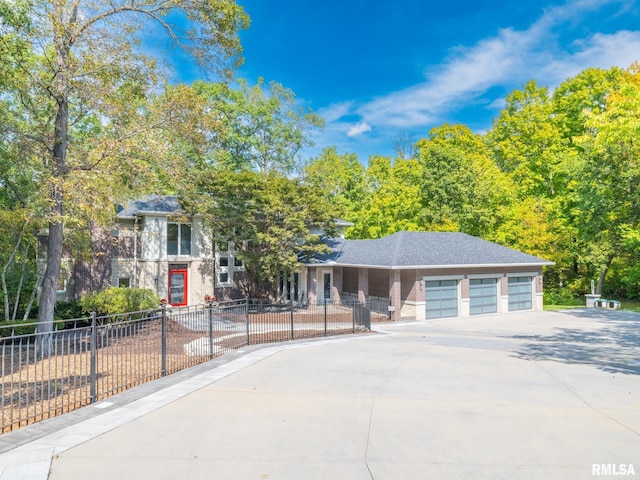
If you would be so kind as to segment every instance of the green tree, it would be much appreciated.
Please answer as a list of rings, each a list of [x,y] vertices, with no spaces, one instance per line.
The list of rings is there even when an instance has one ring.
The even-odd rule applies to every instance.
[[[348,228],[346,233],[349,238],[379,238],[392,233],[403,230],[416,231],[425,230],[425,226],[420,221],[420,214],[422,210],[421,195],[421,183],[422,167],[416,159],[403,160],[398,158],[394,163],[390,157],[374,156],[369,159],[369,164],[366,170],[366,194],[363,198],[360,208],[354,211],[353,218],[354,226]]]
[[[507,173],[518,187],[519,197],[534,196],[552,197],[566,185],[566,178],[563,164],[571,152],[567,141],[562,134],[563,125],[559,123],[547,88],[538,86],[533,79],[526,84],[522,90],[515,90],[507,96],[506,106],[495,121],[492,128],[487,135],[495,162],[503,172]]]
[[[608,100],[629,78],[628,73],[618,67],[607,70],[589,68],[566,80],[555,90],[552,98],[553,108],[553,122],[558,128],[566,149],[560,167],[566,179],[563,189],[555,196],[554,215],[561,220],[558,224],[563,237],[550,244],[559,252],[564,252],[557,258],[565,258],[552,270],[558,273],[561,287],[565,278],[569,280],[569,285],[573,294],[589,292],[589,280],[598,275],[596,271],[605,271],[602,267],[607,264],[607,256],[602,254],[602,245],[597,235],[593,236],[592,227],[595,223],[588,217],[592,202],[597,202],[595,198],[590,198],[594,172],[588,173],[584,168],[597,168],[598,162],[594,162],[589,145],[598,131],[589,124],[591,117],[604,114],[608,107]],[[603,283],[598,282],[598,289],[602,289]]]
[[[507,197],[507,181],[490,158],[489,152],[481,137],[471,132],[465,125],[444,125],[431,130],[428,139],[421,140],[418,144],[423,173],[420,185],[423,209],[420,214],[425,225],[431,230],[455,230],[486,238],[493,230],[499,221],[499,206],[504,204]]]
[[[60,271],[65,220],[72,218],[65,209],[74,204],[71,196],[95,198],[87,186],[99,184],[95,169],[111,160],[111,167],[119,166],[127,180],[144,181],[144,161],[153,157],[140,154],[140,162],[131,167],[131,151],[142,151],[146,145],[139,145],[148,138],[148,129],[140,127],[137,122],[146,119],[146,112],[139,111],[140,103],[155,77],[154,62],[140,54],[138,33],[151,25],[160,27],[174,43],[189,53],[204,66],[211,66],[224,73],[230,62],[235,60],[240,48],[237,31],[247,25],[248,19],[240,7],[230,0],[157,0],[72,1],[17,0],[11,9],[0,9],[0,57],[20,71],[21,84],[5,90],[3,97],[11,96],[15,110],[10,123],[25,138],[34,139],[29,153],[38,158],[42,166],[39,176],[32,179],[43,185],[43,196],[48,206],[48,244],[46,266],[40,299],[39,320],[43,331],[51,328],[57,283]],[[26,55],[21,45],[25,44],[36,54]]]
[[[220,133],[209,144],[210,148],[206,158],[211,164],[235,170],[253,169],[264,174],[275,171],[287,174],[292,172],[299,162],[298,154],[303,147],[313,145],[309,135],[314,129],[323,128],[324,120],[309,109],[296,105],[294,93],[277,82],[266,83],[260,77],[256,85],[250,86],[245,79],[238,79],[239,89],[234,89],[224,83],[211,83],[197,82],[192,86],[196,92],[203,96],[210,107],[217,115],[221,125]]]
[[[597,294],[602,292],[606,277],[614,259],[630,254],[638,244],[640,221],[640,148],[637,140],[640,136],[640,124],[637,119],[640,108],[640,92],[636,74],[620,85],[619,90],[608,93],[605,108],[599,112],[586,112],[585,134],[575,139],[576,143],[583,151],[579,173],[581,181],[575,185],[576,220],[580,235],[589,249],[585,257],[587,261],[598,269]]]
[[[623,69],[615,67],[608,70],[596,68],[589,68],[584,70],[577,75],[566,80],[557,87],[553,94],[553,110],[556,116],[556,122],[562,126],[562,135],[572,144],[574,138],[583,135],[587,130],[586,122],[589,115],[602,113],[606,107],[608,95],[618,88],[627,75]]]
[[[572,223],[568,190],[577,154],[566,135],[565,116],[558,113],[546,87],[539,86],[532,80],[526,84],[522,90],[516,90],[507,96],[506,107],[500,114],[487,134],[488,145],[495,162],[511,181],[510,200],[502,209],[504,219],[496,229],[494,237],[497,241],[556,262],[556,266],[549,268],[547,274],[549,286],[563,288],[575,274],[575,258],[579,250],[575,241],[575,233]]]
[[[331,205],[335,207],[336,213],[340,218],[350,221],[355,222],[367,192],[366,185],[366,172],[364,166],[360,163],[356,154],[338,154],[335,147],[324,148],[319,156],[311,159],[304,168],[304,181],[312,188],[323,193]]]
[[[255,298],[269,295],[279,275],[295,271],[302,257],[307,257],[313,253],[327,251],[318,236],[312,233],[312,228],[320,228],[329,234],[334,231],[334,213],[322,193],[296,179],[289,178],[277,172],[264,173],[251,171],[211,170],[207,173],[201,172],[191,178],[195,189],[184,197],[185,206],[205,215],[205,223],[211,233],[214,242],[233,241],[238,255],[245,267],[248,282],[243,286],[245,295]]]

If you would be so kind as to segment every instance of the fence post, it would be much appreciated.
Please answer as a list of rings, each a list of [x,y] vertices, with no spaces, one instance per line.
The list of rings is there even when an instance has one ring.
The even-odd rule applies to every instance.
[[[352,333],[355,333],[356,321],[356,308],[359,308],[360,306],[359,302],[356,302],[354,299],[354,302],[352,304]]]
[[[327,300],[325,297],[324,302],[324,336],[327,336]]]
[[[96,311],[90,313],[91,319],[90,344],[90,403],[95,403],[97,400],[97,326]]]
[[[167,349],[166,326],[166,304],[162,304],[161,307],[161,374],[163,377],[167,375]]]
[[[210,359],[213,359],[214,355],[213,334],[213,302],[209,302],[208,317],[209,315],[209,353]]]
[[[294,338],[294,310],[293,303],[291,303],[290,306],[290,316],[291,336],[292,341]]]
[[[246,297],[245,302],[245,308],[246,324],[247,344],[248,346],[250,343],[250,335],[249,314],[249,297]]]

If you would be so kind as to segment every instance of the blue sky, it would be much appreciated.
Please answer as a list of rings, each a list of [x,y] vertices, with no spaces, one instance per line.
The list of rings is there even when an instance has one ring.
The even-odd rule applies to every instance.
[[[432,127],[446,123],[464,123],[477,133],[487,130],[503,105],[506,94],[532,79],[552,89],[564,80],[589,67],[627,67],[640,58],[640,0],[581,0],[562,2],[543,0],[424,1],[416,0],[375,1],[355,0],[238,0],[251,18],[251,27],[241,34],[245,60],[237,75],[252,82],[261,76],[267,81],[274,80],[293,90],[301,104],[311,108],[326,119],[324,133],[314,135],[315,147],[304,152],[306,156],[315,155],[324,147],[335,145],[340,153],[356,153],[364,164],[372,154],[393,155],[392,138],[401,132],[423,138]]]

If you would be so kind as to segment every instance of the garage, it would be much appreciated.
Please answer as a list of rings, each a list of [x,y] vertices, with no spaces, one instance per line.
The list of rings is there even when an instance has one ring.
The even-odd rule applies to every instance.
[[[508,279],[508,297],[509,295],[508,307],[509,311],[528,310],[533,308],[532,297],[533,292],[532,287],[532,276],[510,276]]]
[[[498,310],[497,283],[497,278],[473,278],[468,281],[469,284],[470,314],[496,313]]]
[[[322,298],[324,285],[319,272],[332,272],[332,299],[352,298],[369,299],[393,320],[405,318],[418,320],[463,317],[520,311],[541,310],[543,306],[543,268],[554,264],[538,257],[459,232],[415,232],[404,231],[374,239],[326,239],[330,252],[309,259],[303,279],[309,301],[316,301]]]
[[[425,282],[426,319],[432,319],[458,316],[458,280],[430,280]]]

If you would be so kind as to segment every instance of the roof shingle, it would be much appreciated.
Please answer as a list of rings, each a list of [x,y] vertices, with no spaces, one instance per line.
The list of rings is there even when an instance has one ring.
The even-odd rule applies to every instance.
[[[310,263],[317,264],[330,263],[340,265],[377,267],[384,268],[402,268],[431,267],[513,265],[532,266],[553,265],[553,262],[484,240],[467,234],[456,232],[413,232],[401,231],[379,239],[367,240],[325,239],[325,243],[333,250],[330,254],[314,258]]]

